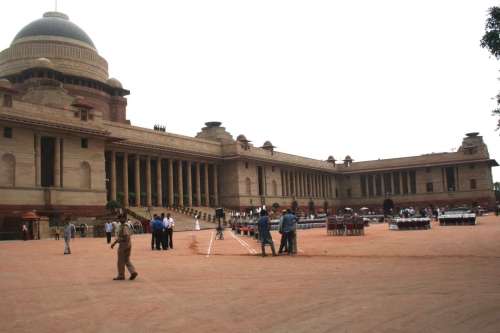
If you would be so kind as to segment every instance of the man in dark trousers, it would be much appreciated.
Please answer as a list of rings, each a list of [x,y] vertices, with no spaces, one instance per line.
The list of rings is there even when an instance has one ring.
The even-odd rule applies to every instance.
[[[271,246],[272,253],[273,257],[277,255],[275,251],[275,249],[271,234],[270,233],[270,222],[267,211],[263,210],[261,210],[260,215],[260,217],[258,221],[258,228],[259,238],[261,243],[262,255],[263,257],[267,256],[265,252],[265,245],[267,244]]]
[[[279,227],[278,229],[281,236],[280,245],[279,249],[278,254],[285,252],[289,253],[288,252],[287,236],[283,231],[283,223],[284,217],[286,214],[286,210],[284,210],[282,211],[282,215],[280,218]]]
[[[156,234],[154,230],[154,223],[157,217],[157,214],[154,214],[152,219],[150,221],[150,228],[149,228],[151,232],[151,250],[154,250],[156,241]]]
[[[113,224],[108,220],[105,224],[105,231],[107,239],[107,243],[109,244],[111,243],[113,227]]]
[[[120,216],[120,227],[117,239],[111,244],[111,250],[119,242],[118,253],[118,263],[117,261],[118,276],[112,280],[125,280],[125,265],[130,273],[130,280],[134,280],[138,274],[130,260],[131,250],[131,232],[129,227],[127,223],[127,216],[124,214]]]
[[[161,218],[163,225],[163,227],[161,237],[161,241],[162,249],[164,250],[168,250],[169,245],[168,229],[169,222],[168,219],[168,214],[166,218],[164,213],[161,214]]]
[[[288,209],[284,217],[283,218],[283,232],[286,236],[288,248],[288,255],[292,255],[295,254],[296,244],[294,243],[295,241],[296,224],[297,222],[296,216]]]
[[[166,232],[167,230],[167,239],[168,239],[167,243],[167,247],[170,247],[168,248],[173,249],[173,229],[175,225],[175,221],[174,220],[171,216],[168,212],[166,217],[167,219]]]
[[[161,250],[161,246],[163,242],[162,236],[163,230],[164,229],[163,222],[161,219],[161,217],[156,215],[152,226],[152,231],[154,235],[156,250]]]

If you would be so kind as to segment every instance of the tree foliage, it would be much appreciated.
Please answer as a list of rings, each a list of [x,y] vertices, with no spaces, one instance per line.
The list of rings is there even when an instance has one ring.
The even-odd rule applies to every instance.
[[[488,9],[488,17],[486,21],[485,29],[485,33],[482,38],[480,43],[481,47],[486,48],[492,55],[498,59],[500,59],[500,7],[492,7]],[[500,107],[498,107],[491,112],[495,115],[500,116]],[[498,106],[500,106],[500,96],[500,92],[496,97]],[[500,117],[497,124],[497,129],[500,129]]]
[[[485,33],[481,41],[481,47],[485,48],[494,56],[498,59],[500,59],[500,7],[491,7],[488,11],[488,17],[486,21],[485,29]]]

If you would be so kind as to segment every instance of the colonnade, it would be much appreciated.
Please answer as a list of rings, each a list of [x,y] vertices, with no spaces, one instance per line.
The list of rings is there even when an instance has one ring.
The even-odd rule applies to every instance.
[[[416,194],[416,174],[415,170],[409,170],[407,171],[401,171],[381,173],[360,175],[361,197],[383,196],[389,194],[393,195],[408,194]]]
[[[125,152],[118,152],[113,150],[106,153],[108,179],[110,183],[108,187],[110,200],[122,200],[125,207],[130,205],[138,207],[143,206],[218,206],[219,202],[218,187],[218,169],[217,164],[169,157],[147,155]],[[132,182],[135,190],[133,197],[129,190]],[[129,168],[134,172],[132,181],[129,177]],[[145,200],[141,200],[142,195],[145,191]],[[118,167],[118,160],[122,162]],[[133,162],[133,167],[128,165]],[[121,197],[117,197],[119,192]]]
[[[285,196],[306,197],[317,198],[334,198],[335,189],[334,176],[332,175],[320,173],[314,173],[297,170],[282,170],[281,173],[282,195]]]

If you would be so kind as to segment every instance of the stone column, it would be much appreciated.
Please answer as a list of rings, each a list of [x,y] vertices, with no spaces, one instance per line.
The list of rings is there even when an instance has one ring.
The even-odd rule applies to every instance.
[[[135,160],[135,191],[136,195],[135,200],[135,205],[138,207],[142,206],[141,205],[141,195],[140,176],[140,156],[136,153]]]
[[[323,188],[323,198],[326,198],[327,197],[326,192],[327,192],[326,187],[326,175],[322,175],[324,176],[321,176],[321,184]]]
[[[116,172],[116,153],[113,149],[111,152],[111,177],[110,181],[111,193],[111,200],[116,201],[117,197],[117,191]]]
[[[319,175],[316,174],[315,177],[315,181],[316,197],[320,197],[320,188]]]
[[[208,176],[209,170],[208,163],[205,162],[205,169],[204,167],[205,173],[205,197],[206,199],[205,206],[209,207],[210,205],[209,185],[209,174]]]
[[[386,197],[385,196],[385,192],[388,190],[385,188],[385,178],[383,172],[381,175],[380,173],[380,178],[382,181],[382,196]]]
[[[291,172],[291,176],[293,185],[293,196],[298,196],[298,184],[296,176],[296,172],[295,170]]]
[[[305,195],[306,197],[310,197],[309,184],[309,174],[307,173],[306,172],[304,176],[305,188]]]
[[[196,168],[196,195],[197,197],[196,202],[197,206],[201,206],[202,205],[201,198],[201,185],[200,166],[200,162],[196,162],[195,166]]]
[[[123,158],[123,178],[124,200],[123,204],[125,208],[129,207],[129,196],[128,177],[128,153],[125,152]]]
[[[317,175],[318,191],[318,197],[322,198],[322,189],[321,176],[322,178],[321,174],[319,174]]]
[[[192,197],[193,196],[192,189],[192,163],[191,161],[187,161],[187,181],[188,199],[188,206],[191,207],[193,206],[193,202]]]
[[[56,136],[55,140],[54,153],[54,187],[60,187],[61,183],[61,176],[60,163],[61,165],[60,158],[61,158],[60,153],[60,138]]]
[[[290,195],[289,188],[289,182],[288,171],[284,171],[285,187],[285,196],[289,196]]]
[[[38,133],[35,136],[35,183],[37,186],[41,186],[41,137]]]
[[[146,164],[146,203],[147,207],[151,207],[152,205],[152,193],[151,174],[151,157],[147,155]]]
[[[184,195],[183,190],[183,165],[182,160],[178,160],[178,188],[179,202],[179,206],[184,206],[183,195]]]
[[[157,189],[157,200],[156,205],[159,207],[163,206],[162,188],[162,160],[160,156],[158,156],[157,159],[157,185],[156,183]]]
[[[218,189],[218,173],[217,166],[215,163],[213,166],[213,181],[214,199],[214,203],[217,208],[219,206]],[[266,194],[267,196],[267,183],[265,188]]]
[[[301,172],[302,184],[302,196],[305,197],[307,196],[306,175],[304,172]]]
[[[171,208],[174,204],[174,198],[173,179],[173,161],[174,160],[170,159],[168,161],[168,204]]]

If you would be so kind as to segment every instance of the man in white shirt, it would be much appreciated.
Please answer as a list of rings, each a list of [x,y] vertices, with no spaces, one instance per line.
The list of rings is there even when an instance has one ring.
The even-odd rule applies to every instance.
[[[167,216],[166,218],[163,212],[161,215],[163,223],[163,229],[161,235],[161,241],[162,249],[164,250],[168,250],[168,231],[169,221]]]
[[[167,213],[166,220],[167,218],[167,228],[166,226],[167,234],[167,247],[170,247],[170,249],[173,249],[173,229],[175,225],[175,221],[174,220],[171,216],[170,213]]]
[[[105,231],[107,239],[107,243],[110,244],[111,242],[113,227],[113,225],[111,221],[107,221],[105,224]]]

